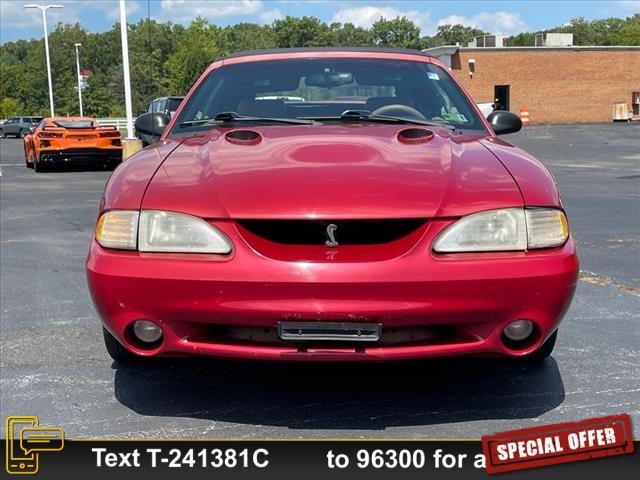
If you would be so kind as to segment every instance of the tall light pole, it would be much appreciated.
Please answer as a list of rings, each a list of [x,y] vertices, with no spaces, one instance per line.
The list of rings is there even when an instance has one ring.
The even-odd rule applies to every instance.
[[[82,90],[80,71],[79,52],[80,43],[76,43],[74,44],[76,55],[77,76],[78,90],[79,106],[80,116],[83,117]]]
[[[132,112],[131,89],[130,82],[129,61],[128,48],[127,25],[125,0],[119,0],[120,16],[121,41],[122,49],[123,66],[124,76],[125,104],[126,111],[127,139],[134,139],[133,128],[133,117]]]
[[[44,35],[45,47],[48,81],[49,92],[50,108],[51,117],[55,117],[51,72],[49,51],[48,40],[48,34],[46,16],[46,11],[50,8],[63,8],[63,6],[58,4],[48,5],[43,5],[29,4],[24,6],[24,8],[39,8],[42,12],[44,31]]]

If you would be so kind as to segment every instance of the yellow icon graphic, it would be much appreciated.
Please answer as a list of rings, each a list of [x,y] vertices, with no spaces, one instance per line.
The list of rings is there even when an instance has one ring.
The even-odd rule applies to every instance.
[[[64,432],[62,428],[50,427],[40,427],[38,418],[34,416],[9,416],[6,422],[6,469],[9,474],[34,474],[38,472],[39,466],[39,452],[46,452],[61,451],[64,446]]]

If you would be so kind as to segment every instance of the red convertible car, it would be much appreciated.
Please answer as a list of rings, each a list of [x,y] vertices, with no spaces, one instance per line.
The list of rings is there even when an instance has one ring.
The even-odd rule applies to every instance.
[[[552,176],[538,160],[495,135],[519,131],[521,120],[511,112],[495,111],[485,120],[467,93],[440,61],[417,51],[343,48],[260,51],[233,55],[209,66],[171,119],[159,112],[138,117],[135,128],[158,139],[117,169],[106,186],[86,264],[89,288],[103,322],[106,348],[114,360],[124,362],[155,356],[204,356],[289,361],[377,361],[465,355],[511,357],[540,361],[552,353],[560,321],[571,303],[578,275],[578,261],[558,189]]]

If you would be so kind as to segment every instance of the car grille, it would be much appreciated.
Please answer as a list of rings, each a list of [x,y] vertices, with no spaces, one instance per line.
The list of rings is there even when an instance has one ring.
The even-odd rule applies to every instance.
[[[238,222],[242,227],[257,236],[275,243],[294,245],[323,245],[329,240],[328,227],[332,224],[337,227],[333,230],[335,241],[340,245],[366,245],[387,243],[403,238],[416,230],[425,223],[425,219],[385,219],[381,220],[283,220],[244,220]]]
[[[260,327],[214,324],[206,324],[194,323],[188,325],[188,334],[184,334],[183,340],[187,342],[217,344],[267,346],[280,347],[288,346],[297,347],[300,352],[308,348],[352,348],[356,351],[371,347],[460,344],[473,342],[479,339],[469,334],[464,327],[442,324],[423,326],[382,327],[380,338],[376,341],[365,344],[356,341],[314,340],[283,340],[278,336],[277,327],[265,326]],[[184,323],[179,327],[186,327]],[[183,334],[178,330],[179,335]]]

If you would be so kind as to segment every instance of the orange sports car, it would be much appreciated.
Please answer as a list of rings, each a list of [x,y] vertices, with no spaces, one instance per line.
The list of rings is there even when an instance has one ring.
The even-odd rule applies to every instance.
[[[122,160],[122,150],[121,133],[113,126],[100,126],[96,119],[84,117],[56,117],[43,119],[32,132],[24,137],[25,162],[28,168],[34,168],[36,172],[41,172],[56,164],[79,163],[101,165],[114,169]]]

